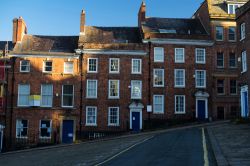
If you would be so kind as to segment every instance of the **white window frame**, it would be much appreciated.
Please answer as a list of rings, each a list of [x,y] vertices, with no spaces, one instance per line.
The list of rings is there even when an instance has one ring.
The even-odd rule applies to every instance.
[[[223,52],[221,53],[221,52],[218,52],[216,57],[216,66],[217,66],[217,68],[224,68],[224,64],[225,64],[225,57],[224,57],[224,53]],[[221,66],[218,65],[218,56],[219,54],[222,55],[223,58],[223,65]],[[218,53],[220,53],[218,54]]]
[[[51,139],[52,133],[52,120],[50,119],[42,119],[41,121],[40,119],[39,126],[39,138],[42,139]],[[45,135],[45,137],[41,136],[41,131],[42,127],[41,124],[42,121],[50,121],[50,127],[49,128],[45,127],[50,130],[50,137],[46,137]]]
[[[185,95],[175,95],[175,114],[185,114],[186,113],[185,109],[186,110],[185,106],[186,107]],[[178,97],[183,97],[183,112],[180,112],[177,110],[177,104],[179,105],[178,107],[180,107],[180,104],[179,106],[180,103],[177,103],[177,100]]]
[[[228,14],[236,14],[236,9],[242,6],[241,4],[228,4]],[[233,6],[233,13],[230,13],[230,6]],[[239,7],[236,7],[237,6]]]
[[[75,85],[69,84],[73,86],[73,91],[72,98],[73,96],[72,101],[72,106],[64,106],[63,103],[63,95],[64,97],[63,88],[64,86],[67,85],[67,84],[64,85],[62,85],[62,91],[61,100],[62,104],[61,102],[61,107],[66,108],[73,108],[74,106],[74,86]]]
[[[246,35],[246,25],[244,21],[241,25],[240,23],[240,35],[241,39],[239,40],[244,40]]]
[[[41,84],[41,100],[40,102],[41,104],[40,103],[41,107],[52,107],[53,105],[53,84]],[[42,104],[43,92],[43,85],[51,85],[52,87],[52,92],[51,96],[52,102],[51,100],[51,105],[42,105],[43,103]],[[48,96],[48,95],[47,94],[47,96]]]
[[[20,72],[25,73],[30,72],[30,61],[28,60],[21,60],[20,63]],[[28,62],[28,65],[22,65],[22,61],[23,62],[26,61]],[[26,66],[28,70],[22,70],[22,66]]]
[[[97,126],[97,107],[95,106],[86,106],[86,124],[84,125],[89,126]],[[88,109],[90,108],[94,109],[95,113],[95,123],[88,123]]]
[[[247,71],[247,59],[246,50],[245,50],[243,51],[242,52],[242,56],[241,54],[242,62],[242,72],[240,73],[243,73]]]
[[[153,95],[153,113],[156,114],[164,114],[164,95]],[[155,111],[155,105],[156,105],[155,101],[155,97],[161,97],[162,99],[162,104],[161,102],[162,110],[158,111]]]
[[[175,48],[175,63],[185,63],[185,49],[183,48]],[[178,49],[179,50],[182,50],[182,59],[180,60],[178,60],[177,56],[181,56],[177,54]]]
[[[17,106],[20,107],[29,107],[30,106],[29,103],[30,89],[30,84],[18,84],[18,97]],[[27,105],[23,105],[19,104],[20,96],[20,86],[23,85],[28,85],[29,87],[29,92],[28,90],[27,94],[23,94],[26,95],[28,95],[28,104]]]
[[[86,87],[87,85],[86,90],[86,98],[90,98],[95,99],[97,98],[98,88],[98,80],[87,79],[89,80],[87,80],[87,84]],[[90,81],[94,81],[96,83],[95,90],[95,94],[97,95],[93,96],[90,96],[88,92],[89,90],[89,83]]]
[[[17,119],[16,122],[16,138],[25,139],[29,138],[28,137],[28,133],[29,135],[28,131],[29,125],[29,121],[26,119]],[[17,123],[18,125],[17,121],[23,121],[21,120],[26,120],[27,122],[27,136],[18,136],[18,132],[17,131],[18,128]],[[20,126],[19,128],[21,128]],[[23,128],[23,127],[22,126],[22,128]]]
[[[231,41],[236,41],[236,27],[231,26],[229,27],[228,28],[228,40]],[[230,40],[230,29],[233,28],[234,30],[234,40]]]
[[[164,48],[162,47],[154,47],[154,62],[164,62]],[[156,52],[157,48],[159,52],[160,50],[160,54],[159,55],[155,53],[158,53]],[[158,60],[157,56],[161,56]]]
[[[174,77],[175,87],[178,88],[184,88],[185,86],[185,69],[175,69],[174,72]],[[177,73],[178,71],[182,71],[183,73],[183,79],[182,77],[183,81],[183,84],[181,85],[177,85]]]
[[[224,39],[224,27],[222,26],[216,26],[215,29],[215,37],[216,41],[223,41]],[[217,28],[221,28],[222,30],[222,39],[218,39],[217,36]]]
[[[164,69],[153,69],[153,86],[156,87],[164,87],[164,80],[165,78]],[[155,80],[155,74],[157,70],[162,71],[162,85],[156,85]]]
[[[142,81],[140,80],[131,80],[131,99],[141,99],[142,97]],[[134,85],[132,84],[137,82],[139,82],[140,86],[140,92],[139,97],[135,96],[133,96],[133,91]]]
[[[108,110],[108,126],[119,126],[120,124],[120,118],[119,107],[109,107]],[[109,122],[111,121],[111,116],[110,112],[111,114],[111,109],[117,109],[117,123],[113,123]]]
[[[206,70],[195,70],[195,84],[196,88],[206,88]],[[196,85],[198,84],[197,77],[198,79],[197,74],[199,72],[204,72],[204,85],[202,86]]]
[[[140,59],[132,59],[131,67],[131,71],[133,71],[130,73],[135,74],[141,74],[142,72],[142,60]],[[134,61],[139,61],[139,65],[140,65],[139,67],[139,71],[134,71],[134,67],[133,69],[134,65]]]
[[[66,61],[68,62],[64,62],[64,74],[73,74],[74,72],[74,62],[72,61]],[[72,65],[72,71],[65,71],[67,70],[66,67],[67,63],[68,64]]]
[[[111,74],[115,73],[114,74],[120,73],[120,59],[118,58],[110,58],[109,61],[109,73],[113,73]],[[118,62],[118,70],[116,71],[111,71],[111,61],[113,60],[117,60]]]
[[[108,94],[108,98],[111,99],[119,99],[120,95],[120,80],[109,80]],[[116,96],[110,96],[111,93],[110,92],[111,88],[110,90],[111,82],[112,81],[118,81],[118,95]]]
[[[51,60],[46,60],[44,61],[43,62],[43,73],[52,73],[53,71],[53,61]],[[47,71],[45,70],[46,66],[46,62],[51,62],[52,63],[51,66],[51,71]]]
[[[97,73],[98,71],[98,58],[88,58],[87,63],[87,72],[90,73]],[[94,71],[90,71],[89,68],[89,62],[91,59],[94,60],[96,60],[96,70]]]
[[[205,64],[206,62],[206,49],[204,48],[196,48],[195,51],[195,58],[196,64]],[[203,58],[204,60],[203,61],[199,61],[198,58],[198,51],[203,51],[204,55],[203,53]]]

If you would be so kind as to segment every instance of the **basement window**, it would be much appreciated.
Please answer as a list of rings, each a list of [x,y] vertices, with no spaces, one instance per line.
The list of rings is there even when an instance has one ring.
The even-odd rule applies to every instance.
[[[51,138],[51,120],[41,120],[40,123],[40,138]]]

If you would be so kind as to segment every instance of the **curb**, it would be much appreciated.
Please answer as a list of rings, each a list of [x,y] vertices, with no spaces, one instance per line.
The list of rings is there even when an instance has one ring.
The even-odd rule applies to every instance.
[[[215,136],[211,128],[209,127],[208,126],[207,130],[211,144],[214,155],[218,166],[228,166],[229,164],[224,155],[223,154],[223,153],[218,141]]]
[[[52,149],[68,147],[73,146],[85,144],[87,144],[99,142],[103,142],[107,141],[120,139],[134,137],[144,136],[160,134],[168,132],[180,130],[193,128],[198,127],[205,127],[217,125],[227,123],[230,121],[228,119],[227,121],[223,121],[211,122],[200,124],[190,125],[178,127],[176,127],[165,129],[153,131],[148,131],[140,133],[134,134],[129,134],[121,136],[109,138],[100,139],[77,143],[65,144],[54,145],[45,147],[34,148],[22,150],[6,152],[4,153],[0,153],[0,157],[5,155],[9,155],[19,153],[35,151],[38,151]]]

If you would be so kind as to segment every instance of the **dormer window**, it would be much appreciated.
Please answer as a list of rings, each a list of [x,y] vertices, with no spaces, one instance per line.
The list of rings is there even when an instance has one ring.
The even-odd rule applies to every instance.
[[[240,4],[228,4],[228,14],[235,14],[236,9],[241,6],[243,5]]]
[[[159,29],[159,32],[162,33],[172,34],[176,34],[177,33],[175,29]]]

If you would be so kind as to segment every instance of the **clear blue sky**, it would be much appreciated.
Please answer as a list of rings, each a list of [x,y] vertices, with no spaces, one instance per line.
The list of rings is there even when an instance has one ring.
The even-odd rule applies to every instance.
[[[86,25],[105,26],[137,26],[137,14],[142,0],[0,0],[0,40],[12,40],[12,20],[16,17],[22,16],[26,22],[29,34],[50,35],[79,35],[80,13],[83,8],[86,12]],[[150,17],[186,18],[190,18],[195,11],[196,11],[203,0],[146,0],[147,10],[146,15]]]

